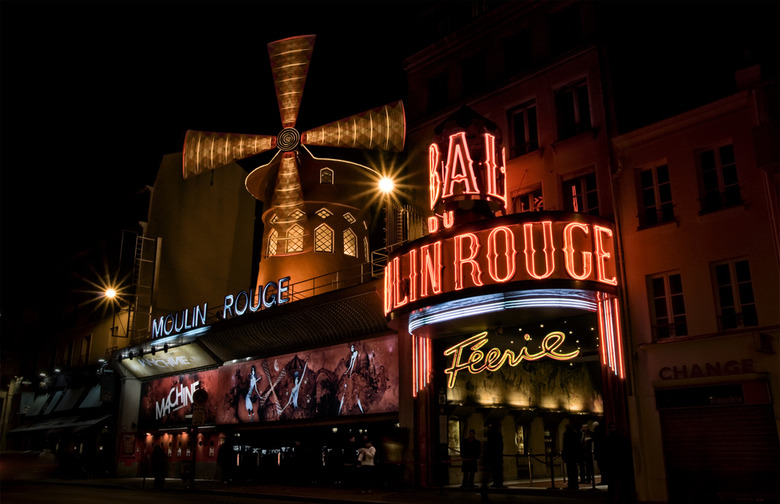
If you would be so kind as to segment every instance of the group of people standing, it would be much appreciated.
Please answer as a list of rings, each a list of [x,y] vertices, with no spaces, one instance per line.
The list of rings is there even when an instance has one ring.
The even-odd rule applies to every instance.
[[[630,444],[626,438],[618,432],[615,424],[610,424],[608,433],[598,422],[594,422],[589,426],[586,422],[578,427],[573,424],[568,425],[564,434],[561,454],[565,463],[569,489],[578,489],[580,484],[595,486],[595,464],[598,464],[602,483],[608,483],[608,501],[613,502],[623,502],[623,496],[630,492],[630,483],[632,471],[632,460]],[[488,427],[485,444],[483,486],[492,481],[491,488],[503,488],[503,439],[498,425],[493,424]],[[481,452],[481,442],[476,439],[475,430],[471,428],[461,444],[462,469],[463,475],[462,488],[476,488],[475,477]]]
[[[569,489],[578,489],[580,483],[595,485],[594,468],[594,456],[598,457],[598,449],[594,450],[594,443],[595,431],[599,426],[599,422],[594,422],[592,432],[585,422],[579,430],[572,424],[567,425],[566,431],[563,437],[562,456],[565,463]]]
[[[484,465],[486,472],[483,479],[483,485],[492,480],[491,488],[504,488],[503,479],[503,437],[497,424],[491,424],[486,434],[485,454]],[[464,475],[461,488],[476,488],[475,477],[478,467],[478,462],[481,452],[481,443],[476,439],[475,430],[470,429],[466,438],[461,445],[462,471]]]

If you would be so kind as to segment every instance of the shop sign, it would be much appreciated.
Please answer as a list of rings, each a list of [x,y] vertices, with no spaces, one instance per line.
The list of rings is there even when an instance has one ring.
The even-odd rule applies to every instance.
[[[172,347],[167,351],[158,348],[154,355],[150,352],[132,359],[126,358],[120,363],[138,378],[144,378],[168,373],[185,371],[189,369],[204,367],[216,364],[216,362],[207,352],[197,345],[192,344]]]
[[[752,359],[743,359],[741,360],[731,360],[723,362],[707,362],[703,364],[677,365],[662,367],[659,371],[658,375],[661,380],[674,380],[739,374],[754,373],[754,364]]]
[[[611,227],[599,218],[572,213],[570,220],[539,219],[525,214],[516,214],[511,216],[488,220],[483,227],[437,239],[419,240],[420,244],[389,260],[385,270],[384,301],[386,314],[411,303],[442,294],[472,288],[523,281],[543,281],[557,279],[577,281],[592,281],[611,287],[617,285],[617,269],[615,253],[614,233]]]

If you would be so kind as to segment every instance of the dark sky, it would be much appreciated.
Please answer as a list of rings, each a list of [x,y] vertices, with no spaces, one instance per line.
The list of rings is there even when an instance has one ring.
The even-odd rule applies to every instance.
[[[181,151],[186,129],[276,135],[281,127],[266,46],[269,42],[296,35],[318,35],[298,121],[300,131],[403,98],[404,78],[402,65],[404,12],[411,4],[396,2],[116,2],[11,2],[0,2],[2,22],[2,277],[3,307],[41,290],[74,254],[144,217],[137,193],[153,181],[163,155]]]
[[[0,258],[2,262],[2,309],[8,311],[9,301],[44,302],[47,283],[73,254],[139,219],[136,194],[153,181],[163,155],[181,151],[186,129],[275,135],[281,128],[265,44],[292,35],[317,34],[317,40],[297,125],[302,131],[406,96],[402,61],[416,37],[415,2],[343,1],[212,2],[4,1],[0,3],[1,170]],[[761,57],[777,63],[778,2],[605,2],[596,3],[612,16],[613,61],[622,72],[616,90],[629,109],[666,114],[683,100],[697,106],[717,97],[733,85],[733,62]],[[745,55],[744,47],[753,47],[753,55]]]

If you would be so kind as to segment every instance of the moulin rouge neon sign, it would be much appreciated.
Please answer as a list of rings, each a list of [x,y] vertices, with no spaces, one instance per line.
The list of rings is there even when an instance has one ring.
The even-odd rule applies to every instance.
[[[613,230],[596,220],[589,222],[587,216],[578,217],[578,222],[549,220],[517,223],[526,215],[515,215],[494,220],[498,223],[488,228],[454,235],[410,248],[404,254],[390,259],[385,272],[385,312],[389,313],[408,304],[449,292],[488,285],[522,281],[540,281],[551,279],[595,282],[610,286],[617,285]]]
[[[539,351],[535,353],[530,353],[527,347],[523,347],[516,353],[508,348],[503,351],[495,347],[485,351],[480,349],[489,342],[486,331],[469,338],[445,350],[443,355],[452,357],[450,366],[444,370],[448,377],[448,388],[454,388],[458,372],[467,371],[475,375],[485,371],[495,372],[506,364],[515,367],[524,361],[535,361],[545,357],[560,361],[575,359],[580,353],[579,349],[572,352],[565,353],[558,351],[565,341],[564,333],[557,331],[547,334],[541,342]],[[527,333],[524,338],[527,342],[532,339]],[[471,351],[466,356],[464,351]]]

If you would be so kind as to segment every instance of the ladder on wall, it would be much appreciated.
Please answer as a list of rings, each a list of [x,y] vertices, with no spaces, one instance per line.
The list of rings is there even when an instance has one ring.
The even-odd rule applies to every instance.
[[[131,337],[130,344],[136,344],[148,339],[151,325],[152,299],[153,290],[157,259],[158,240],[137,234],[135,242],[132,276],[132,292],[133,296],[129,306],[128,321],[128,329]]]

